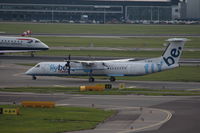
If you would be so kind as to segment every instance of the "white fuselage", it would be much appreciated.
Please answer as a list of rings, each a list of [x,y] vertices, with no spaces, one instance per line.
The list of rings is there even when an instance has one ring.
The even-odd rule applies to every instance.
[[[161,57],[157,58],[156,58],[138,61],[132,61],[131,59],[126,61],[122,60],[118,60],[100,61],[93,61],[91,62],[96,64],[92,68],[85,66],[78,62],[71,62],[70,67],[71,65],[70,72],[69,74],[69,69],[70,68],[66,67],[66,62],[45,62],[39,63],[34,67],[30,69],[25,73],[29,75],[40,76],[88,76],[91,71],[93,76],[136,76],[148,74],[162,71],[168,69],[174,68],[180,66],[177,64],[175,64],[169,67],[160,59]]]
[[[49,47],[38,39],[30,37],[12,37],[0,36],[0,53],[6,53],[6,51],[31,51],[48,50],[49,48]]]
[[[111,81],[114,81],[113,77],[118,76],[137,76],[149,74],[157,72],[161,72],[161,71],[174,68],[179,66],[179,61],[184,45],[187,40],[188,39],[182,38],[173,38],[166,40],[170,43],[169,44],[168,46],[161,57],[148,59],[137,61],[133,59],[112,60],[104,61],[73,61],[69,60],[65,62],[44,62],[38,63],[38,64],[27,71],[26,74],[29,75],[33,76],[33,79],[36,79],[36,76],[71,76],[69,75],[76,76],[89,76],[92,82],[95,81],[90,77],[95,76],[109,76],[111,77]]]

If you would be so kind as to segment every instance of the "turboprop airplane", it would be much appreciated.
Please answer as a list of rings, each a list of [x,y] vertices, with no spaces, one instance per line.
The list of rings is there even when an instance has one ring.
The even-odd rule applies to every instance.
[[[89,82],[94,82],[94,80],[93,76],[108,76],[110,77],[110,81],[115,81],[115,77],[120,76],[137,76],[149,74],[166,70],[174,68],[179,67],[179,61],[183,48],[184,45],[187,40],[186,38],[173,38],[166,40],[169,42],[168,46],[164,52],[162,56],[155,58],[147,59],[136,61],[134,58],[117,60],[95,61],[88,61],[70,60],[70,55],[68,60],[64,62],[41,62],[36,65],[28,70],[26,73],[27,75],[31,75],[34,80],[36,80],[36,76],[89,76]]]
[[[22,52],[31,52],[31,55],[34,56],[33,52],[43,50],[48,50],[49,48],[49,47],[38,39],[30,37],[12,37],[0,36],[0,52],[1,54],[5,53]]]

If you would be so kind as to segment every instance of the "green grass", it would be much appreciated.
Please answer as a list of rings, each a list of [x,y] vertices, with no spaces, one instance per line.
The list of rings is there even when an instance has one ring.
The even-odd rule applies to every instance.
[[[58,33],[79,34],[200,34],[200,25],[143,25],[123,24],[42,24],[22,23],[0,23],[0,30],[1,32],[12,33],[16,33],[20,34],[25,31],[29,29],[30,29],[35,33]]]
[[[27,92],[42,93],[57,93],[61,92],[68,93],[74,93],[79,91],[79,88],[77,87],[18,87],[16,88],[0,88],[0,91],[11,92]]]
[[[39,39],[50,46],[51,47],[61,46],[68,47],[90,47],[91,45],[91,44],[95,47],[119,47],[138,48],[164,48],[163,44],[167,42],[164,41],[171,37],[158,37],[154,38],[150,37],[134,37],[108,38],[89,37],[48,37],[44,36],[46,37],[36,37]],[[200,38],[196,37],[189,37],[187,38],[191,40],[187,42],[185,46],[187,48],[200,48],[200,43],[199,45],[200,39]]]
[[[38,63],[15,63],[16,65],[29,66],[34,66]]]
[[[181,66],[181,67],[170,70],[165,71],[148,75],[132,77],[117,77],[117,79],[127,80],[140,81],[166,81],[183,82],[200,82],[200,66]]]
[[[150,89],[130,88],[128,88],[122,89],[121,90],[117,89],[115,89],[101,92],[97,91],[90,91],[80,92],[80,94],[93,95],[128,95],[132,94],[135,95],[139,95],[156,96],[199,96],[200,94],[200,92],[198,91],[191,91],[179,90],[175,90],[177,91],[166,89],[168,90],[160,90]]]
[[[92,50],[47,50],[49,51],[44,51],[36,52],[35,55],[38,56],[44,55],[55,56],[68,56],[70,53],[73,59],[73,56],[86,56],[91,57],[95,56],[108,57],[118,57],[135,58],[140,57],[144,58],[159,57],[162,55],[163,51],[114,51]],[[184,51],[182,56],[180,57],[183,58],[200,58],[200,51]],[[28,55],[31,53],[8,53],[11,55]],[[87,59],[90,60],[90,58]]]
[[[24,108],[20,106],[16,106],[20,108],[20,114],[19,116],[9,115],[1,115],[0,118],[0,132],[3,133],[61,133],[63,132],[79,130],[88,129],[94,128],[97,124],[101,122],[110,116],[115,112],[111,111],[105,111],[98,109],[93,108],[73,107],[66,107],[44,108]],[[14,107],[12,106],[4,105],[0,105],[0,107]]]

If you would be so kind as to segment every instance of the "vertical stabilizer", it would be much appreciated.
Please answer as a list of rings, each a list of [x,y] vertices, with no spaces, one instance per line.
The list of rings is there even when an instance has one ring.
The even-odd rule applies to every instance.
[[[173,64],[178,64],[178,62],[182,53],[183,48],[185,43],[188,39],[184,38],[173,38],[166,40],[170,43],[169,44],[162,56],[164,61],[167,65],[168,66],[175,65]]]

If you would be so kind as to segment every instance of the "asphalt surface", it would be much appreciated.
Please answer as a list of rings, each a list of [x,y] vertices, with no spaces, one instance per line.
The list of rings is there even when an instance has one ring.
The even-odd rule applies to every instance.
[[[170,121],[163,125],[159,130],[155,131],[151,131],[141,132],[144,133],[187,133],[191,132],[192,133],[196,133],[200,132],[200,124],[199,126],[200,120],[199,114],[200,108],[200,97],[194,97],[192,98],[184,99],[166,103],[154,106],[153,107],[166,109],[169,110],[173,110],[174,112],[173,116]]]

